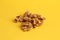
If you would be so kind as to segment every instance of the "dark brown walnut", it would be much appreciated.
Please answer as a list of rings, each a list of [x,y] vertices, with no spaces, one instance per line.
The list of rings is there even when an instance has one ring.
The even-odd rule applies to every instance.
[[[30,22],[23,22],[21,26],[21,28],[23,31],[27,31],[31,30],[33,26],[32,25]]]

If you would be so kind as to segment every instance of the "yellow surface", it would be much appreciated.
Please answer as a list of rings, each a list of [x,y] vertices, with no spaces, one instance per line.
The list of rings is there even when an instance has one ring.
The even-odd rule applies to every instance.
[[[0,40],[60,40],[60,2],[59,4],[60,1],[58,0],[0,0]],[[12,21],[16,16],[25,12],[27,10],[33,13],[37,13],[40,14],[46,18],[46,19],[42,25],[42,26],[39,27],[31,30],[32,31],[26,32],[22,32],[19,27],[21,25],[18,23],[13,23],[13,21]]]

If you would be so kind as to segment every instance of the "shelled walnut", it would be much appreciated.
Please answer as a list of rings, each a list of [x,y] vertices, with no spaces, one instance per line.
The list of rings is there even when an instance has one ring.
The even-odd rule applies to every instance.
[[[21,15],[17,16],[14,20],[16,21],[14,22],[22,22],[21,29],[24,31],[28,31],[32,29],[32,28],[36,28],[36,27],[40,26],[45,18],[40,15],[36,14],[32,14],[27,11],[28,12],[25,12],[23,16]]]
[[[21,29],[24,31],[28,31],[32,29],[33,25],[29,22],[23,22],[21,26]]]

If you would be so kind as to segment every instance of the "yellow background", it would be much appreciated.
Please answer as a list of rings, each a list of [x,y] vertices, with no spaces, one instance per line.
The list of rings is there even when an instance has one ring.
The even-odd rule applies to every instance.
[[[59,4],[60,1],[58,0],[0,0],[0,40],[60,40],[60,2]],[[30,11],[30,12],[40,14],[46,18],[46,19],[43,24],[39,27],[31,30],[32,31],[26,32],[21,31],[19,27],[20,25],[20,23],[13,23],[13,21],[12,21],[17,15],[22,14],[27,10]]]

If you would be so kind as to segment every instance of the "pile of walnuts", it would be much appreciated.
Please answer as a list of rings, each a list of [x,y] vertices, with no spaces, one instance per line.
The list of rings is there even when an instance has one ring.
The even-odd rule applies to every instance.
[[[16,22],[21,22],[22,23],[21,28],[23,31],[28,31],[32,29],[32,28],[36,28],[36,27],[40,26],[45,18],[40,15],[36,14],[32,14],[27,11],[27,12],[24,13],[24,15],[15,16],[17,17],[13,20]]]

